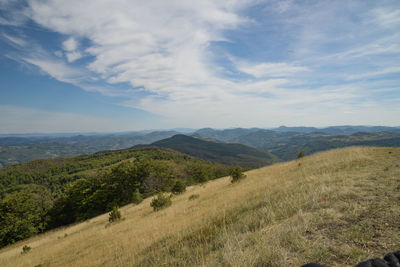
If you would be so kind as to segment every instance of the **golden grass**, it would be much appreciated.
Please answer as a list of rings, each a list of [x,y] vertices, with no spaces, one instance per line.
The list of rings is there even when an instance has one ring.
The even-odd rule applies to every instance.
[[[212,181],[202,186],[191,186],[184,194],[174,197],[172,207],[154,213],[149,205],[151,198],[136,206],[130,205],[120,208],[124,221],[109,225],[107,213],[85,222],[46,233],[18,243],[0,250],[0,266],[99,266],[270,266],[298,266],[311,260],[331,266],[351,266],[361,260],[372,257],[381,257],[386,252],[400,249],[400,148],[377,148],[351,147],[317,154],[294,161],[279,164],[247,172],[247,178],[236,184],[231,184],[228,177]],[[21,255],[23,245],[28,245],[33,249],[28,253]],[[192,200],[187,199],[193,194],[199,194],[199,198]]]

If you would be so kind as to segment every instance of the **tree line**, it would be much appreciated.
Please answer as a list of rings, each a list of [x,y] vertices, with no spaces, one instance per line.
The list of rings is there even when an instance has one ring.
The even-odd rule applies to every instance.
[[[145,148],[132,150],[109,152],[67,159],[51,159],[9,166],[0,169],[0,247],[7,245],[53,228],[85,220],[106,212],[110,211],[115,207],[137,202],[139,199],[154,195],[160,192],[173,192],[179,183],[190,185],[229,175],[232,167],[202,161],[180,153],[156,148]]]

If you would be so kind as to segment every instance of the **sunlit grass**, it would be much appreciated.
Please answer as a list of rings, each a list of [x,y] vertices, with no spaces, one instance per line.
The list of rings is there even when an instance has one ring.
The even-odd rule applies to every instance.
[[[108,224],[108,213],[82,223],[50,232],[18,243],[0,250],[0,266],[104,266],[159,265],[172,266],[297,266],[310,261],[314,261],[332,266],[351,266],[363,259],[382,256],[386,252],[398,249],[400,245],[400,148],[366,148],[354,147],[321,153],[295,161],[279,164],[247,172],[247,178],[233,185],[228,176],[199,186],[189,187],[185,193],[173,197],[172,206],[154,213],[150,205],[151,199],[145,199],[139,206],[130,205],[120,208],[123,220],[114,224]],[[23,245],[29,245],[32,249],[27,254],[21,255]],[[190,196],[195,194],[200,197],[190,200]]]

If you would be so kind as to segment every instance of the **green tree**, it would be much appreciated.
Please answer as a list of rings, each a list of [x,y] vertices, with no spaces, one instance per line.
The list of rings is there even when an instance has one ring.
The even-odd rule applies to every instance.
[[[303,151],[302,151],[298,154],[297,159],[299,159],[305,156],[305,152]]]
[[[200,183],[204,183],[213,178],[212,175],[212,170],[210,167],[210,165],[199,162],[194,162],[190,164],[188,164],[187,169],[188,174],[192,177],[195,182]]]
[[[171,200],[171,196],[161,193],[160,193],[151,201],[150,205],[153,209],[154,211],[158,211],[167,207],[171,206],[172,202]]]
[[[121,218],[121,214],[119,210],[118,206],[114,206],[112,209],[112,210],[109,214],[109,222],[115,222],[120,220]]]
[[[232,183],[237,182],[245,178],[246,176],[243,172],[241,168],[242,167],[237,166],[233,168],[232,169],[230,173],[231,179],[231,181]]]
[[[184,184],[181,180],[177,180],[172,188],[172,193],[176,194],[180,194],[186,191],[186,187],[185,182]]]
[[[143,199],[139,191],[139,189],[137,189],[133,192],[132,197],[132,203],[138,204],[142,202],[143,200]]]
[[[41,230],[42,219],[38,202],[32,197],[32,194],[22,191],[7,195],[4,199],[0,201],[0,246],[4,246],[29,237],[34,235]]]

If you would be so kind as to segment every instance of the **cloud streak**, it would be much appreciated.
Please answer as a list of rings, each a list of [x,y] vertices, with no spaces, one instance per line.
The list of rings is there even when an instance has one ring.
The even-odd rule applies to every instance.
[[[276,126],[282,124],[317,124],[330,119],[350,123],[362,113],[369,114],[362,106],[361,102],[375,102],[382,113],[388,115],[380,100],[373,98],[373,88],[367,84],[360,85],[356,80],[374,78],[399,72],[396,64],[400,51],[400,35],[390,30],[399,23],[399,9],[380,7],[371,10],[366,4],[349,1],[346,5],[324,0],[306,4],[293,1],[228,0],[224,1],[181,1],[177,0],[165,1],[97,1],[83,0],[71,2],[58,0],[30,0],[22,15],[43,28],[59,34],[63,37],[53,52],[42,49],[23,50],[22,60],[37,67],[57,80],[109,96],[120,96],[125,98],[118,104],[140,109],[168,117],[170,125],[194,127],[203,126],[230,127],[237,122],[251,126]],[[254,60],[241,55],[244,51],[236,48],[253,41],[242,38],[234,39],[231,34],[251,33],[259,37],[266,32],[264,28],[285,39],[286,47],[279,47]],[[16,45],[23,47],[26,41],[8,33],[5,38]],[[233,48],[221,55],[215,49],[217,43]],[[25,20],[10,20],[10,24],[24,26]],[[265,48],[276,40],[270,38],[265,41]],[[217,61],[218,55],[228,63],[224,65]],[[221,75],[221,70],[234,74],[228,77]],[[8,19],[17,17],[10,12]],[[345,114],[358,114],[350,118]],[[251,32],[257,28],[261,32]],[[291,52],[281,53],[285,49]]]

